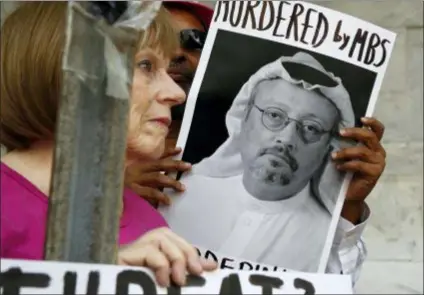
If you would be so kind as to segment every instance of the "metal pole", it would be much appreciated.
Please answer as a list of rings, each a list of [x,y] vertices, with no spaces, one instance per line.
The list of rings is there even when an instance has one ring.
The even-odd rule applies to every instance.
[[[105,38],[97,31],[94,21],[71,10],[73,14],[72,22],[68,22],[68,32],[72,38],[66,53],[76,67],[64,71],[62,95],[59,108],[51,188],[49,202],[48,225],[45,248],[45,255],[47,260],[93,263],[114,263],[116,259],[117,242],[120,216],[122,211],[123,178],[126,144],[127,119],[129,111],[129,97],[125,99],[106,95],[107,74],[105,55]],[[129,64],[132,64],[133,52],[129,49],[128,56]]]

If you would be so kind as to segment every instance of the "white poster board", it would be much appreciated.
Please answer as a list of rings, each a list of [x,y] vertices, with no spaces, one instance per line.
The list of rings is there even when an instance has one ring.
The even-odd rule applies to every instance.
[[[0,294],[5,295],[34,294],[62,294],[66,295],[85,294],[117,294],[121,295],[132,294],[229,294],[237,295],[244,294],[352,294],[351,281],[350,276],[295,273],[263,272],[253,271],[245,272],[225,270],[220,270],[197,277],[189,277],[187,287],[179,288],[174,286],[166,289],[156,285],[152,271],[144,268],[127,267],[107,265],[15,260],[1,259]]]
[[[253,261],[260,264],[277,266],[296,271],[325,273],[328,263],[350,177],[336,169],[331,153],[357,143],[343,139],[339,132],[345,128],[362,127],[361,117],[372,116],[396,38],[395,33],[358,18],[303,1],[218,1],[197,71],[187,101],[177,145],[183,149],[182,160],[193,164],[193,168],[178,179],[187,187],[183,193],[166,191],[173,199],[172,206],[164,206],[159,209],[172,230],[194,245],[242,261]]]

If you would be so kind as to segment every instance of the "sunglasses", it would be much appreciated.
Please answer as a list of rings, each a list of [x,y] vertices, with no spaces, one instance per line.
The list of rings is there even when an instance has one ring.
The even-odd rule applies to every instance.
[[[206,40],[207,32],[195,29],[188,29],[180,31],[180,44],[183,49],[190,50],[202,50],[204,46]]]

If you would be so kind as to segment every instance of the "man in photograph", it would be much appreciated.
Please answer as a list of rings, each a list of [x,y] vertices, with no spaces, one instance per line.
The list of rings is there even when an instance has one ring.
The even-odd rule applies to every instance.
[[[180,180],[191,189],[175,198],[173,205],[161,211],[172,229],[196,245],[217,251],[223,254],[300,271],[317,271],[329,230],[335,203],[338,198],[343,179],[337,172],[331,173],[330,153],[341,145],[339,129],[353,127],[355,121],[349,95],[340,79],[327,72],[317,60],[307,53],[299,52],[293,56],[281,58],[263,67],[250,78],[240,91],[226,117],[229,138],[214,154],[193,167],[192,171]],[[328,188],[320,187],[324,172]],[[328,177],[332,178],[329,184]]]

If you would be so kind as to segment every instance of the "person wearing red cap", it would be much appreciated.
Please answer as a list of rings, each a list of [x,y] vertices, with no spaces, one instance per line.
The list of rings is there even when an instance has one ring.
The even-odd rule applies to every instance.
[[[209,7],[197,1],[164,1],[163,4],[166,9],[171,12],[176,28],[180,36],[180,47],[175,54],[172,60],[168,71],[170,75],[179,86],[188,94],[200,59],[200,55],[206,39],[207,32],[213,16],[214,11]],[[170,146],[175,146],[178,136],[183,116],[185,103],[173,109],[172,114],[173,122],[167,140]]]
[[[199,62],[201,51],[205,42],[207,33],[213,14],[213,10],[209,7],[200,3],[192,1],[165,1],[164,6],[170,11],[176,26],[176,28],[180,35],[180,48],[176,53],[171,63],[169,72],[176,82],[187,92],[188,92]]]

